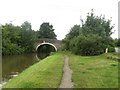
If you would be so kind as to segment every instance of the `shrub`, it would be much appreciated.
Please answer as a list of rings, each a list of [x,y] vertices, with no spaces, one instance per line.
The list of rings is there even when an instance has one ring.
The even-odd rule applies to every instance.
[[[73,53],[81,55],[98,55],[104,52],[105,47],[104,46],[102,43],[102,38],[99,36],[94,34],[90,34],[88,35],[84,36],[86,35],[81,35],[72,39],[70,43],[70,45],[71,49],[70,49]]]
[[[109,46],[108,48],[108,52],[115,52],[115,47]]]

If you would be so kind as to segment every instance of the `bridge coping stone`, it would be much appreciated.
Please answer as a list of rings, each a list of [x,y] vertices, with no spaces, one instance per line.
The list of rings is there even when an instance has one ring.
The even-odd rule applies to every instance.
[[[35,44],[34,44],[35,48],[39,47],[41,43],[41,44],[44,43],[45,45],[46,43],[50,43],[53,44],[53,45],[50,45],[53,46],[54,48],[56,47],[57,49],[61,47],[62,41],[61,40],[57,40],[57,39],[48,39],[48,38],[42,38],[42,39],[38,39],[35,41]],[[55,45],[53,46],[53,45]],[[54,46],[56,46],[54,47]],[[39,45],[39,46],[38,45]]]

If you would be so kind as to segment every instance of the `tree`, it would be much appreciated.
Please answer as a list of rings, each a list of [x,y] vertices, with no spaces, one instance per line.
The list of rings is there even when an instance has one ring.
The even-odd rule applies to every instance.
[[[79,36],[81,28],[80,25],[74,25],[71,29],[69,33],[69,37],[74,38],[72,37]]]
[[[25,52],[32,52],[34,48],[35,34],[31,27],[31,24],[29,22],[25,21],[21,26],[21,30],[22,28],[21,33],[21,46],[24,48]]]
[[[20,32],[21,28],[19,26],[15,26],[10,23],[10,24],[3,25],[1,26],[2,32],[2,52],[3,56],[5,54],[10,54],[8,55],[13,54],[20,54],[22,51],[23,53],[23,51],[19,44],[18,45],[20,37]]]
[[[101,15],[102,16],[95,16],[93,12],[93,9],[91,13],[87,15],[87,18],[85,22],[82,26],[82,30],[83,34],[89,34],[87,33],[97,34],[102,37],[104,38],[105,37],[110,37],[113,32],[112,31],[113,27],[114,29],[114,25],[111,25],[111,21],[113,20],[105,20],[105,17]]]
[[[43,23],[42,23],[38,32],[38,38],[43,38],[56,39],[56,34],[54,32],[53,25],[51,25],[47,22]]]
[[[110,52],[113,51],[114,51],[114,45],[115,47],[114,40],[110,37],[113,32],[112,31],[113,27],[114,29],[114,25],[111,25],[111,20],[105,20],[105,18],[101,16],[95,16],[92,9],[92,12],[89,14],[88,12],[87,18],[85,22],[81,19],[82,23],[82,24],[81,28],[80,25],[76,26],[74,26],[66,36],[64,40],[63,38],[63,44],[64,42],[63,47],[64,49],[69,50],[76,54],[83,55],[98,55],[105,52],[105,49],[108,48]]]
[[[120,37],[118,40],[117,38],[116,45],[118,47],[120,47]]]
[[[63,49],[69,50],[70,40],[74,38],[75,37],[79,36],[81,32],[81,28],[80,25],[74,25],[70,30],[70,31],[62,41],[63,43]]]
[[[8,54],[10,55],[15,54],[28,53],[33,51],[34,49],[34,44],[35,34],[34,36],[35,32],[31,29],[31,25],[30,23],[26,21],[27,22],[25,22],[20,26],[22,27],[18,26],[14,26],[14,25],[10,23],[5,25],[1,25],[0,29],[2,30],[2,53],[3,55]]]

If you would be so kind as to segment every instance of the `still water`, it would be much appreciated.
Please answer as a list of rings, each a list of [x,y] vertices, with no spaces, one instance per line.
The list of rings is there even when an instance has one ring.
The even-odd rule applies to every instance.
[[[38,53],[40,54],[34,53],[30,54],[26,54],[20,55],[7,55],[2,57],[2,82],[0,82],[1,83],[7,82],[7,81],[13,77],[17,76],[16,75],[24,70],[35,63],[36,63],[47,56],[49,54],[45,54],[41,53],[43,54]]]

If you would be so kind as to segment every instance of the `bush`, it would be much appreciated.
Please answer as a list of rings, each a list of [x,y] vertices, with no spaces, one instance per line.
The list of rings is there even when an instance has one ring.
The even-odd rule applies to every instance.
[[[113,47],[109,46],[108,48],[108,52],[115,52],[115,47]]]
[[[116,42],[116,46],[119,47],[120,47],[120,37]]]
[[[74,53],[80,55],[89,55],[87,56],[92,55],[98,55],[104,52],[105,47],[104,46],[102,43],[102,38],[99,36],[94,34],[90,34],[88,35],[84,36],[86,35],[81,35],[72,39],[70,43],[71,50],[70,48],[70,50]]]

